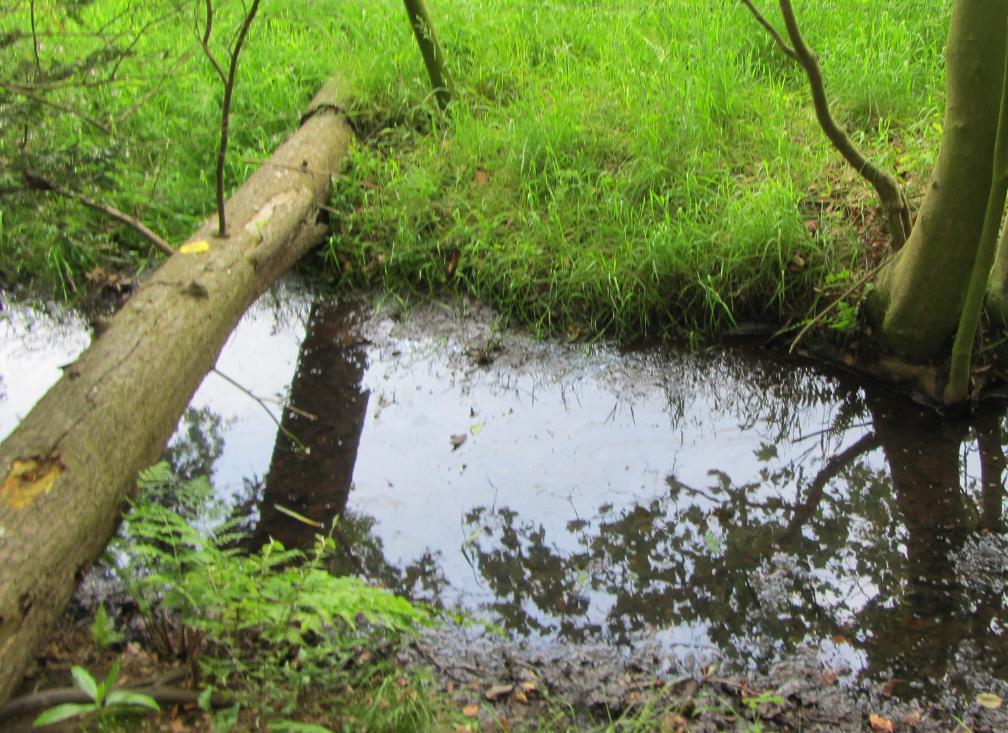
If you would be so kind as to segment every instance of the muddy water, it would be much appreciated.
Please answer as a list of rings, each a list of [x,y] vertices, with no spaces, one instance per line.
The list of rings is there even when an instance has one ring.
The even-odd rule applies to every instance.
[[[183,474],[211,473],[219,492],[247,516],[254,542],[273,536],[292,546],[310,543],[313,531],[276,507],[336,526],[340,569],[373,577],[420,598],[465,611],[529,643],[590,642],[625,645],[656,642],[671,658],[758,672],[804,648],[854,683],[884,683],[903,695],[992,689],[1008,678],[1008,535],[1006,529],[1004,408],[984,410],[969,420],[944,419],[886,392],[800,362],[781,360],[739,343],[696,352],[655,350],[625,354],[607,347],[540,343],[497,329],[492,314],[475,307],[430,306],[409,311],[316,300],[293,286],[268,295],[245,317],[195,398],[168,453]],[[83,323],[6,308],[0,347],[0,426],[8,430],[87,339]]]

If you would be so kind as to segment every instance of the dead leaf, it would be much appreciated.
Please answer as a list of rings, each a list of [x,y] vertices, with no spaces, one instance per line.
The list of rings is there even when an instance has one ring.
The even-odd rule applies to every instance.
[[[913,710],[913,711],[902,716],[901,722],[908,727],[915,728],[919,726],[922,720],[922,713],[918,710]]]
[[[996,709],[1000,708],[1003,702],[1002,698],[995,694],[990,692],[984,692],[977,695],[976,702],[980,705],[989,709]]]
[[[480,709],[479,705],[475,704],[471,704],[464,707],[462,711],[463,715],[467,717],[476,717],[479,713]]]
[[[528,698],[524,692],[520,691],[515,691],[511,699],[519,703],[524,704],[528,704]]]
[[[888,719],[882,716],[875,714],[869,714],[869,720],[872,730],[876,733],[894,733],[894,724]]]
[[[450,442],[452,446],[452,451],[456,450],[460,447],[466,442],[467,436],[466,434],[453,434],[450,438]]]
[[[881,693],[886,696],[891,696],[895,690],[897,683],[895,679],[890,679],[883,683],[880,688]]]
[[[805,260],[799,252],[794,252],[787,268],[792,272],[798,272],[804,270],[807,264]]]
[[[536,685],[534,683],[526,681],[526,682],[521,683],[520,687],[521,691],[525,693],[529,693],[538,692]]]
[[[818,681],[819,685],[824,687],[831,686],[836,683],[838,679],[838,675],[836,671],[832,669],[826,669],[819,677]]]
[[[56,455],[45,458],[37,456],[23,460],[15,458],[12,468],[0,487],[0,498],[16,510],[23,509],[33,503],[37,497],[50,491],[58,478],[66,469]]]
[[[210,250],[210,245],[208,241],[204,240],[196,240],[182,245],[178,250],[179,253],[188,255],[191,254],[199,254],[207,252]]]
[[[473,182],[474,186],[478,187],[487,184],[489,179],[489,174],[487,170],[480,168],[475,171]]]
[[[484,696],[488,701],[495,702],[502,698],[511,694],[514,690],[514,685],[506,684],[508,685],[495,685],[489,688],[484,694]]]
[[[447,272],[448,276],[452,276],[455,272],[459,261],[459,252],[460,251],[456,250],[452,252],[447,265]]]

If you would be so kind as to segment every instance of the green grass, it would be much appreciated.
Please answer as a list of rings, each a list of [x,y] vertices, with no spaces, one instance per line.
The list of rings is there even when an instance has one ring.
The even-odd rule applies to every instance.
[[[474,294],[541,332],[639,337],[674,328],[714,331],[742,319],[779,320],[814,305],[829,273],[862,268],[867,260],[853,224],[871,201],[865,186],[840,164],[814,123],[803,77],[738,4],[707,0],[561,2],[430,0],[431,9],[459,95],[447,118],[437,113],[402,5],[397,0],[266,0],[242,61],[228,179],[236,186],[296,124],[303,103],[331,72],[347,79],[347,105],[361,134],[333,194],[334,235],[325,259],[345,284],[382,287],[400,293],[452,290]],[[219,89],[197,47],[188,11],[143,36],[123,74],[133,80],[71,100],[108,120],[144,99],[143,106],[117,123],[112,140],[118,164],[104,194],[117,207],[136,212],[172,241],[181,240],[210,210]],[[949,13],[918,2],[848,0],[834,3],[796,2],[808,40],[819,51],[836,114],[871,155],[910,179],[912,193],[931,167],[940,131],[942,48]],[[65,203],[41,218],[75,223],[67,233],[38,226],[38,214],[6,213],[0,239],[0,267],[7,282],[47,271],[79,279],[82,268],[122,252],[122,238],[139,258],[147,247],[118,232],[81,249],[73,242],[96,224]],[[55,116],[41,145],[73,139],[91,150],[110,143],[78,121]],[[113,18],[128,0],[96,0],[84,13],[89,28]],[[187,52],[173,76],[159,85],[143,73],[157,57],[175,58]],[[153,4],[135,3],[127,22],[142,25]],[[225,5],[219,28],[236,28],[234,0]],[[2,27],[25,27],[25,10],[0,20]],[[808,265],[795,273],[790,265],[796,252]],[[27,254],[56,251],[39,265]],[[773,20],[775,2],[760,3]]]

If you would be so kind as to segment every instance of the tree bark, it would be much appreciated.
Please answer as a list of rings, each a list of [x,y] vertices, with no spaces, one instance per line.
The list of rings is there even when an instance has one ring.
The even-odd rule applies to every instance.
[[[895,355],[917,363],[935,356],[945,349],[956,327],[974,261],[990,190],[994,146],[1008,34],[1005,0],[955,0],[946,50],[946,81],[947,93],[943,139],[927,193],[908,241],[892,264],[883,271],[869,301],[869,314]]]
[[[209,243],[209,252],[171,256],[114,317],[108,329],[62,376],[0,448],[0,704],[9,697],[41,641],[62,612],[78,578],[98,558],[117,525],[125,497],[131,494],[138,471],[159,458],[185,407],[244,311],[275,279],[322,239],[328,230],[319,217],[351,134],[337,104],[336,87],[331,82],[313,100],[300,129],[239,189],[226,206],[232,235],[223,239],[214,237],[216,217],[209,219],[189,240]]]

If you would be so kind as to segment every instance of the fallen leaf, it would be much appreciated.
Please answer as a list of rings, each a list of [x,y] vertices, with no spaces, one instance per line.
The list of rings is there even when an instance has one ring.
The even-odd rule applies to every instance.
[[[1003,702],[1002,698],[995,694],[990,692],[984,692],[977,695],[976,702],[980,705],[989,709],[996,709],[1000,708]]]
[[[474,176],[474,186],[480,186],[485,185],[489,179],[489,173],[484,169],[476,169]]]
[[[512,696],[512,700],[522,704],[528,704],[528,698],[524,692],[520,691],[516,691]]]
[[[911,712],[906,714],[901,718],[901,722],[908,727],[915,728],[919,726],[922,720],[922,713],[918,710],[914,710]]]
[[[476,423],[471,425],[469,429],[470,434],[474,436],[478,435],[481,431],[483,427],[483,423]]]
[[[882,716],[875,714],[869,714],[869,720],[872,730],[876,733],[894,733],[894,724],[888,719]]]
[[[467,438],[467,434],[455,434],[450,437],[450,441],[453,450],[456,450],[464,444]]]
[[[800,253],[795,252],[790,260],[788,268],[791,272],[798,272],[805,269],[807,263]]]
[[[514,685],[506,684],[508,685],[495,685],[489,688],[484,694],[484,696],[488,701],[495,702],[502,698],[511,694],[514,689]]]
[[[838,679],[838,675],[836,671],[832,669],[826,669],[819,677],[818,681],[820,686],[827,687],[825,686],[830,686],[836,683]]]
[[[882,694],[886,696],[890,696],[894,693],[897,683],[895,679],[891,679],[884,682],[881,686],[880,690]]]
[[[208,241],[204,240],[196,240],[182,245],[178,250],[179,253],[188,255],[191,254],[199,254],[207,252],[210,250],[210,245]]]
[[[464,707],[462,711],[463,715],[467,717],[476,717],[479,713],[480,709],[479,705],[475,704],[471,704]]]

